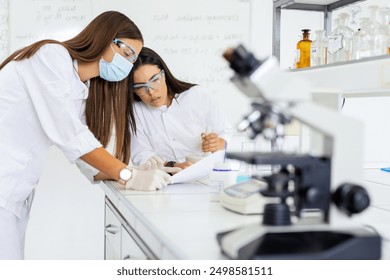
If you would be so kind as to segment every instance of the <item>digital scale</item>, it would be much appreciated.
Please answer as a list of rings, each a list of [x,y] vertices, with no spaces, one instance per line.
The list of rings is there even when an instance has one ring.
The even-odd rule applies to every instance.
[[[266,190],[268,185],[266,182],[258,180],[253,179],[248,181],[242,182],[226,188],[220,192],[220,202],[222,206],[234,212],[242,214],[262,214],[264,209],[265,204],[272,203],[280,203],[280,198],[274,197],[265,197],[260,194],[260,191]]]

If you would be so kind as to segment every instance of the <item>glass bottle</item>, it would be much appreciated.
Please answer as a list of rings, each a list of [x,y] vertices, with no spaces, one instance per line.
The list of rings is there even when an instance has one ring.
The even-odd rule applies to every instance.
[[[315,66],[327,64],[327,47],[328,43],[326,38],[325,35],[325,30],[319,30],[315,31],[316,35],[316,39],[312,42],[311,47],[310,56],[311,62],[311,66]]]
[[[383,41],[381,47],[382,47],[381,54],[389,54],[390,40],[390,9],[387,7],[380,7],[378,11],[378,20],[380,24],[381,28],[381,33],[383,37],[382,39]]]
[[[372,5],[368,7],[368,9],[370,13],[371,25],[369,29],[369,31],[371,34],[373,42],[372,43],[372,56],[376,56],[384,54],[388,53],[387,52],[386,45],[387,47],[387,29],[380,21],[380,12],[379,14],[380,8],[376,5]]]
[[[353,41],[353,59],[359,59],[372,56],[373,54],[373,37],[370,31],[371,22],[370,18],[364,17],[360,19],[360,24],[361,28],[354,34]]]
[[[300,68],[309,67],[310,65],[310,47],[312,42],[309,37],[310,35],[310,30],[308,29],[304,29],[302,30],[303,34],[302,33],[303,38],[297,44],[297,55],[299,59],[297,63],[296,68]]]
[[[347,61],[351,60],[352,56],[352,45],[353,37],[354,33],[352,29],[347,26],[349,15],[346,13],[341,13],[335,21],[336,27],[331,34],[328,39],[328,63],[340,62]]]
[[[360,17],[357,17],[358,14],[362,12],[362,10],[361,6],[355,4],[350,6],[349,11],[351,15],[351,21],[349,23],[349,27],[353,30],[358,30],[356,29],[360,28],[359,22],[356,20]]]

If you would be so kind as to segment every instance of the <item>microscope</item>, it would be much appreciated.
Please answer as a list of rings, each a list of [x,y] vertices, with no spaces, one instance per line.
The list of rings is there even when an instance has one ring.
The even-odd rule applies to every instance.
[[[255,178],[267,182],[267,187],[259,192],[265,198],[279,198],[279,203],[269,203],[265,205],[261,223],[216,234],[222,254],[232,259],[381,259],[381,238],[373,228],[364,227],[353,222],[352,216],[365,210],[370,204],[369,195],[362,185],[363,179],[363,127],[361,123],[312,101],[309,81],[295,77],[280,69],[276,58],[271,57],[263,61],[257,59],[241,45],[234,49],[229,49],[223,54],[235,73],[231,80],[238,88],[252,100],[252,110],[238,126],[239,130],[250,132],[250,138],[254,139],[260,134],[271,142],[273,149],[268,153],[255,152],[227,153],[227,157],[255,165],[272,165],[271,175]],[[305,154],[283,153],[281,146],[284,134],[284,127],[295,119],[321,134],[322,138],[312,152]]]

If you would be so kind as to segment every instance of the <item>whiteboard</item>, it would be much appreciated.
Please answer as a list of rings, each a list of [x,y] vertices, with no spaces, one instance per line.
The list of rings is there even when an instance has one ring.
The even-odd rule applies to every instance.
[[[7,57],[9,53],[9,34],[8,13],[8,1],[4,0],[0,0],[0,61],[2,61],[7,58]]]
[[[220,106],[226,113],[233,126],[240,121],[249,108],[249,100],[240,92],[236,89],[229,79],[233,74],[222,57],[223,51],[229,47],[236,47],[240,42],[248,46],[250,42],[251,26],[251,0],[198,0],[194,1],[172,0],[68,0],[11,0],[9,4],[9,14],[10,52],[39,40],[49,38],[63,41],[74,36],[83,28],[97,15],[108,10],[116,10],[125,14],[137,24],[143,34],[146,46],[153,48],[162,56],[175,76],[189,82],[201,84],[210,88],[212,92],[220,102]]]

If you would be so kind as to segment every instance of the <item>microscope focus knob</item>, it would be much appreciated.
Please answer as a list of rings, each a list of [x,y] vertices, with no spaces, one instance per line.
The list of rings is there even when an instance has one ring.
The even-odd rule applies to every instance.
[[[353,214],[359,213],[366,209],[370,205],[370,200],[369,196],[367,192],[363,187],[352,184],[346,183],[339,186],[336,191],[333,195],[333,200],[337,207],[341,210],[347,213],[349,216]]]
[[[321,200],[323,197],[323,193],[316,188],[312,187],[310,188],[308,188],[304,193],[304,198],[307,203],[314,204]]]

